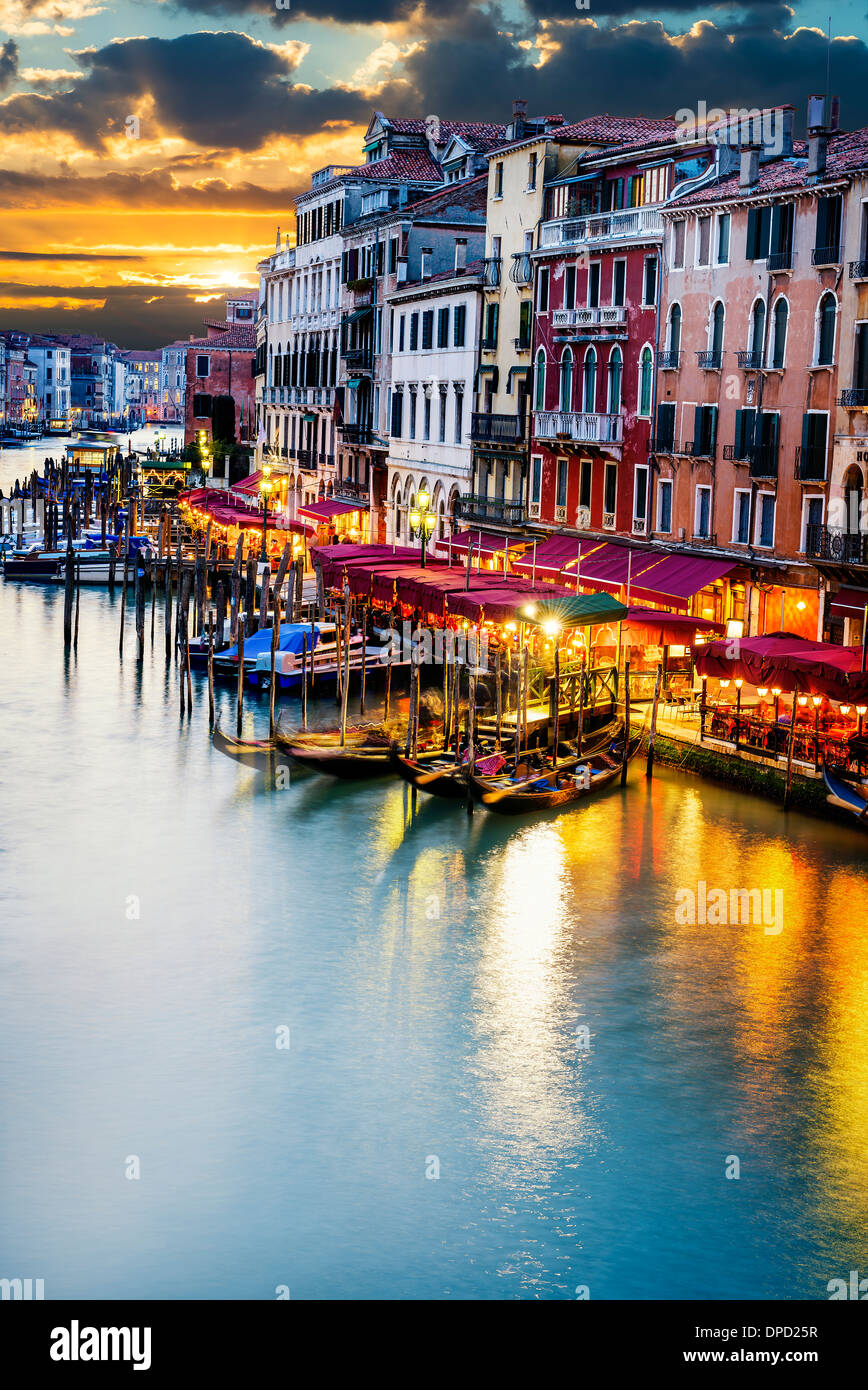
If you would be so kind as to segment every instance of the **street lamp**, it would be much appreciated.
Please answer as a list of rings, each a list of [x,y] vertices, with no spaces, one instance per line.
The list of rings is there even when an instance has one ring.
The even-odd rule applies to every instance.
[[[428,542],[434,531],[436,524],[436,515],[433,511],[429,510],[430,496],[426,489],[422,489],[417,493],[416,504],[409,512],[409,522],[412,533],[420,537],[421,541],[421,565],[424,569],[426,562],[426,551]]]
[[[273,486],[270,480],[271,464],[264,464],[262,469],[263,477],[259,484],[259,489],[262,496],[263,504],[262,542],[260,558],[263,562],[267,560],[267,534],[268,500]]]

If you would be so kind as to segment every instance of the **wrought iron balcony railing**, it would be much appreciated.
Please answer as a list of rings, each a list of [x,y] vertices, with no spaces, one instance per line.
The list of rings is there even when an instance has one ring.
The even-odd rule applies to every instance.
[[[855,280],[868,279],[868,258],[849,262],[849,278]]]
[[[769,254],[766,263],[768,272],[773,272],[791,269],[793,264],[793,252],[791,248]]]
[[[843,390],[837,402],[838,405],[845,408],[858,408],[863,409],[868,407],[868,388],[850,388]]]
[[[657,349],[656,362],[658,368],[665,370],[676,370],[680,368],[682,352],[679,349]]]
[[[831,246],[814,248],[812,252],[812,264],[815,266],[833,266],[841,263],[841,247],[837,245]]]
[[[751,349],[747,350],[740,350],[736,352],[738,367],[745,370],[754,370],[762,368],[763,364],[763,356],[762,349]]]
[[[839,528],[832,528],[822,524],[809,524],[806,529],[806,555],[810,558],[851,565],[868,566],[868,533],[849,532]]]
[[[523,442],[525,434],[525,416],[519,415],[495,414],[475,411],[471,416],[470,436],[472,441],[511,444]]]
[[[470,522],[493,522],[508,525],[522,525],[527,517],[527,510],[523,502],[509,499],[470,494],[458,497],[454,505],[455,518]]]
[[[818,482],[825,481],[826,473],[827,449],[825,445],[796,446],[795,455],[795,478],[799,481],[809,481]]]
[[[344,443],[349,444],[364,445],[371,443],[372,431],[371,426],[366,424],[345,424],[339,426]]]
[[[722,365],[722,350],[708,350],[698,351],[696,355],[699,367],[704,370],[720,370]]]

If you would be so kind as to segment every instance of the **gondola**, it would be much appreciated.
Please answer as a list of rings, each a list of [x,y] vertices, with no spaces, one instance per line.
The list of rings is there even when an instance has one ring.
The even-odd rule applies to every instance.
[[[467,796],[467,765],[444,753],[439,756],[421,763],[404,755],[396,744],[392,753],[392,766],[397,775],[414,788],[444,799],[463,801]],[[618,739],[623,732],[623,721],[619,720],[584,736],[582,760],[602,751],[609,743]],[[496,781],[499,776],[506,776],[502,761],[500,767],[489,770],[484,765],[498,755],[485,755],[476,762],[476,781]],[[544,765],[535,769],[525,762],[518,776],[513,779],[515,785],[528,778],[538,778],[546,773]],[[568,759],[560,764],[565,773],[573,768],[580,759]]]
[[[215,749],[245,766],[258,771],[265,771],[287,759],[275,740],[270,739],[256,740],[244,740],[224,733],[218,724],[212,732],[212,743]]]
[[[828,791],[827,802],[854,815],[862,824],[868,827],[868,797],[864,788],[837,776],[824,763],[823,770],[824,780]]]
[[[622,742],[610,745],[608,750],[584,758],[570,771],[558,771],[557,784],[553,772],[548,771],[537,777],[531,776],[517,782],[511,777],[482,778],[474,776],[469,778],[473,798],[487,809],[499,814],[509,815],[524,814],[552,808],[561,808],[598,792],[613,782],[621,773],[623,746]],[[641,734],[630,740],[627,752],[628,761],[634,756],[641,742]]]
[[[278,743],[293,761],[308,769],[346,780],[361,780],[386,775],[391,769],[391,744],[378,741],[374,742],[347,741],[342,748],[339,744],[311,742],[299,737],[285,739],[278,737]],[[439,748],[419,753],[419,761],[423,766],[443,755]]]

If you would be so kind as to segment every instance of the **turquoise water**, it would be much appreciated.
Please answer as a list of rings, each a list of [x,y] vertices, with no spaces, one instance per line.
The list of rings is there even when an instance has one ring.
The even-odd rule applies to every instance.
[[[139,668],[129,613],[124,661],[118,662],[119,593],[82,592],[78,656],[63,657],[61,591],[0,583],[0,1021],[4,1138],[0,1153],[0,1277],[43,1277],[47,1297],[273,1298],[281,1285],[295,1298],[570,1298],[584,1284],[593,1298],[825,1298],[828,1280],[868,1266],[868,959],[865,838],[666,771],[647,784],[634,764],[629,785],[571,813],[517,822],[423,798],[390,781],[345,787],[303,773],[279,791],[211,749],[204,689],[195,676],[193,716],[179,718],[177,668],[165,666],[161,617]],[[675,893],[698,884],[784,890],[784,927],[679,925]],[[267,705],[248,703],[247,732],[267,729]],[[217,694],[224,726],[232,726],[234,693]],[[741,1177],[726,1179],[727,1155],[740,1159]],[[322,723],[335,719],[333,700],[314,711]]]

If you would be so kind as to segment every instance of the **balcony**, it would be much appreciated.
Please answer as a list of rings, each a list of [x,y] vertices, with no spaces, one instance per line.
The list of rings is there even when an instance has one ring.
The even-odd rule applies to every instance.
[[[763,364],[763,354],[762,349],[738,350],[736,354],[738,367],[743,370],[757,370],[762,368]]]
[[[623,440],[623,416],[619,414],[609,414],[566,412],[534,412],[534,432],[537,439],[567,440],[583,443],[614,444],[620,445]]]
[[[844,408],[864,409],[868,408],[868,388],[850,388],[843,391],[837,401],[838,405]]]
[[[681,451],[685,456],[701,459],[714,459],[714,445],[711,440],[707,440],[689,441],[685,442]]]
[[[827,449],[826,445],[809,445],[807,446],[798,446],[795,451],[795,469],[794,476],[797,481],[822,482],[826,480],[826,471]]]
[[[814,248],[812,252],[812,265],[816,267],[833,266],[841,264],[841,249],[839,245],[834,246],[820,247]]]
[[[525,435],[525,416],[516,415],[481,413],[474,412],[471,416],[470,436],[472,441],[477,442],[509,444],[515,445],[523,442]]]
[[[819,559],[835,563],[868,566],[868,533],[854,533],[820,524],[809,524],[806,529],[806,555],[812,559]]]
[[[541,246],[552,246],[580,242],[617,242],[654,235],[663,236],[663,219],[659,210],[642,208],[638,209],[588,216],[574,219],[568,218],[555,220],[545,223],[541,230]]]
[[[750,477],[754,479],[772,480],[778,477],[778,450],[777,445],[760,443],[749,446],[748,451],[748,460],[750,464]]]
[[[370,425],[364,424],[350,424],[344,423],[339,426],[343,442],[348,445],[367,445],[371,443],[373,431]]]
[[[373,368],[373,353],[371,347],[348,349],[343,355],[348,368],[352,371],[359,371],[370,372]]]
[[[527,516],[526,506],[520,501],[480,495],[465,495],[457,498],[454,505],[455,519],[471,523],[496,523],[512,526],[524,524]]]
[[[526,251],[512,254],[512,263],[509,274],[513,283],[519,286],[527,286],[532,283],[533,275],[533,265],[529,255]]]
[[[350,501],[359,501],[367,505],[369,501],[369,489],[367,483],[361,483],[349,478],[341,478],[334,483],[334,496],[338,499]]]
[[[722,351],[718,350],[703,350],[696,353],[698,364],[701,369],[706,370],[721,370],[722,364]]]
[[[531,342],[529,338],[521,337],[517,337],[513,341],[515,353],[521,353],[528,352],[531,347]]]
[[[496,351],[498,341],[496,336],[487,335],[482,337],[480,345],[482,351],[491,352]]]
[[[849,278],[853,280],[859,280],[868,279],[868,259],[860,259],[849,263]]]
[[[665,435],[651,435],[648,440],[647,445],[647,453],[653,453],[674,454],[678,452],[675,444],[674,435],[663,434]]]
[[[601,307],[588,307],[566,310],[557,310],[552,312],[552,324],[554,328],[581,327],[613,327],[626,325],[626,306],[603,306]]]
[[[723,445],[722,457],[725,462],[747,463],[749,460],[749,446],[737,447],[735,444]]]
[[[297,461],[300,468],[315,471],[316,467],[316,452],[308,449],[298,449],[296,455]]]
[[[767,271],[771,273],[783,271],[792,269],[793,261],[793,252],[791,248],[772,253],[767,257],[766,264]]]
[[[483,283],[486,288],[498,288],[501,282],[502,258],[498,257],[484,259],[483,264]]]
[[[677,349],[658,349],[656,355],[656,363],[657,367],[663,370],[679,370],[681,362],[681,351]]]

